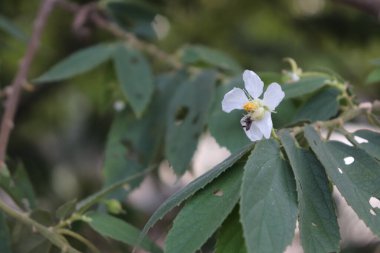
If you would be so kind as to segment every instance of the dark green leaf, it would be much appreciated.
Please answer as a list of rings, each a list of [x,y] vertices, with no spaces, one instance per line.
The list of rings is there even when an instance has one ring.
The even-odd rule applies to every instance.
[[[94,213],[86,214],[90,219],[89,225],[97,232],[102,235],[124,243],[133,246],[137,246],[149,252],[156,253],[161,253],[162,251],[157,245],[146,237],[138,244],[138,239],[140,234],[139,230],[133,226],[122,220],[106,214]]]
[[[236,206],[233,211],[223,223],[218,234],[216,244],[216,249],[215,253],[247,253],[245,242],[243,236],[243,232],[239,217],[239,211]]]
[[[1,211],[0,214],[0,252],[3,253],[11,253],[10,240],[10,236],[8,227],[5,217]]]
[[[210,113],[209,120],[208,124],[209,130],[213,136],[220,145],[225,147],[231,151],[229,152],[234,152],[250,142],[241,126],[240,121],[242,117],[242,111],[235,110],[228,114],[222,111],[221,101],[223,100],[224,95],[234,87],[239,87],[243,82],[240,76],[229,81],[225,84],[220,85],[217,87],[213,106]]]
[[[166,143],[165,150],[166,156],[177,175],[181,175],[187,170],[192,157],[197,145],[199,137],[202,133],[206,123],[208,110],[214,93],[214,86],[216,74],[215,71],[203,71],[193,79],[187,81],[181,84],[174,96],[170,104],[169,109],[168,122],[166,134]]]
[[[99,44],[94,46],[86,48],[72,54],[55,65],[42,75],[33,81],[34,82],[39,83],[57,81],[70,78],[88,71],[96,67],[110,58],[114,50],[115,45],[109,44]]]
[[[155,211],[146,224],[142,232],[144,234],[159,220],[167,214],[170,210],[179,205],[185,200],[191,196],[200,189],[204,187],[213,180],[240,160],[251,148],[253,144],[250,144],[241,149],[240,151],[233,154],[228,158],[221,163],[216,166],[212,169],[190,183],[185,187],[179,191],[175,193],[168,199]]]
[[[258,143],[252,152],[244,168],[244,172],[240,207],[240,214],[247,247],[249,253],[258,252],[262,253],[269,252],[283,252],[286,246],[290,244],[293,237],[296,224],[297,214],[297,206],[296,199],[295,184],[291,170],[287,163],[281,157],[279,144],[273,140],[265,140]]]
[[[288,99],[302,96],[308,94],[309,94],[321,88],[327,84],[328,78],[326,77],[319,76],[315,77],[311,77],[303,78],[300,80],[296,82],[288,84],[282,85],[283,90],[285,93],[285,99]]]
[[[218,228],[232,210],[235,205],[238,201],[240,194],[241,176],[242,178],[244,162],[237,162],[233,168],[220,176],[202,190],[196,193],[192,198],[187,201],[185,205],[175,219],[172,227],[166,239],[165,248],[165,253],[192,253],[199,249]]]
[[[60,206],[56,211],[56,217],[61,220],[67,218],[73,212],[74,212],[76,207],[77,201],[76,199],[69,201]]]
[[[20,29],[4,16],[0,15],[0,29],[6,32],[15,38],[20,40],[24,42],[27,42],[27,38],[28,39],[25,33],[20,30]]]
[[[366,80],[366,84],[370,84],[379,83],[380,81],[380,68],[377,68],[375,69],[368,74],[370,75],[368,75]]]
[[[320,92],[319,92],[308,100],[301,107],[294,117],[293,122],[303,121],[307,121],[312,122],[320,120],[328,120],[334,116],[338,113],[339,105],[338,100],[339,90],[332,88],[327,88]]]
[[[19,163],[17,166],[15,171],[12,177],[17,187],[22,193],[24,197],[22,200],[24,203],[27,202],[26,204],[30,206],[27,207],[33,209],[36,207],[36,198],[32,183],[31,183],[28,175],[26,169],[22,163]]]
[[[113,56],[117,76],[123,92],[136,115],[140,117],[149,104],[154,90],[153,77],[149,64],[145,58],[140,52],[133,49],[122,44],[119,44],[116,49]]]
[[[362,138],[359,142],[361,148],[365,150],[367,153],[376,158],[380,161],[380,133],[367,130],[359,130],[355,132],[354,131],[353,135]]]
[[[187,64],[199,64],[201,63],[221,68],[221,69],[230,71],[234,73],[240,73],[242,70],[238,63],[232,58],[220,51],[203,46],[199,45],[195,46],[188,46],[183,49],[181,53],[182,61]]]
[[[284,146],[296,179],[298,196],[299,210],[299,223],[301,242],[303,248],[306,253],[329,252],[337,252],[339,249],[339,242],[340,240],[339,229],[329,186],[329,181],[322,166],[312,152],[297,147],[294,139],[290,135],[288,131],[281,135],[281,140]]]
[[[373,200],[380,199],[380,165],[375,159],[370,156],[362,149],[348,146],[342,143],[333,141],[329,142],[323,142],[315,130],[310,126],[304,128],[306,137],[310,146],[318,158],[325,168],[328,176],[336,186],[347,202],[353,209],[356,213],[367,225],[375,234],[380,235],[380,214],[379,209],[373,206]]]

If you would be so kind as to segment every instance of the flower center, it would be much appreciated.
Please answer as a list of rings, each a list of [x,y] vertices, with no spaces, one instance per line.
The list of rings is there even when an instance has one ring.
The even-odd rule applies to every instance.
[[[260,106],[260,102],[258,101],[250,101],[246,102],[243,106],[243,109],[247,112],[253,112],[259,108]]]

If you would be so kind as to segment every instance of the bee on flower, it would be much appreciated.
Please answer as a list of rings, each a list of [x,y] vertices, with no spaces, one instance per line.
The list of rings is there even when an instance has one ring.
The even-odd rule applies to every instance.
[[[246,113],[243,117],[240,122],[248,138],[252,141],[257,141],[263,138],[268,139],[270,137],[273,126],[271,114],[283,99],[285,94],[278,83],[271,83],[265,92],[262,99],[258,97],[262,96],[264,84],[259,76],[254,72],[250,70],[245,70],[243,74],[243,79],[245,86],[244,90],[236,87],[224,95],[222,102],[222,110],[228,113],[236,109],[244,110]]]

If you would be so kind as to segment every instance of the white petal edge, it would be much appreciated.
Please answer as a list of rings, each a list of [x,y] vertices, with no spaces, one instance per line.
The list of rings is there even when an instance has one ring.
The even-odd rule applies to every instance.
[[[222,110],[228,113],[235,109],[243,109],[243,105],[247,102],[249,101],[245,93],[242,89],[236,87],[224,95],[224,97],[222,101]]]
[[[266,90],[264,94],[263,101],[265,106],[266,105],[272,111],[278,106],[285,96],[285,94],[282,89],[280,85],[277,83],[271,83]]]
[[[273,125],[271,117],[271,113],[267,111],[268,112],[265,112],[264,116],[261,120],[257,121],[255,121],[251,124],[257,127],[266,139],[269,139],[271,134],[271,131],[273,127]]]
[[[245,88],[252,97],[256,99],[257,98],[263,93],[263,90],[264,84],[258,75],[254,72],[250,70],[245,70],[243,73],[243,78],[245,86]]]
[[[243,128],[247,136],[250,140],[254,142],[255,141],[261,140],[263,138],[263,134],[261,132],[256,126],[252,125],[251,125],[250,129],[247,131]]]

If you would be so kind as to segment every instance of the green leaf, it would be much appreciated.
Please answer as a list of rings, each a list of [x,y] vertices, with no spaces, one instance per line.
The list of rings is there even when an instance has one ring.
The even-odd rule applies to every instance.
[[[283,252],[286,246],[290,244],[293,237],[296,224],[297,214],[297,208],[295,188],[295,184],[291,170],[287,163],[281,157],[279,144],[273,140],[265,140],[258,143],[252,152],[244,168],[243,184],[241,189],[240,214],[248,252],[252,253],[257,252],[263,253],[268,252]]]
[[[303,78],[297,82],[282,85],[283,90],[285,93],[285,99],[288,99],[302,96],[308,94],[309,94],[323,87],[327,84],[328,78],[326,77],[319,76],[315,77],[311,77]]]
[[[22,31],[7,18],[1,15],[0,16],[0,29],[6,32],[15,38],[20,40],[24,42],[27,42],[28,39],[26,34]]]
[[[211,66],[219,67],[221,69],[233,72],[234,73],[239,73],[242,71],[241,67],[235,60],[224,53],[220,51],[203,46],[199,45],[192,46],[187,46],[181,50],[181,60],[186,64],[205,64]]]
[[[367,78],[365,82],[367,84],[372,84],[379,83],[380,81],[380,68],[375,68],[377,69],[372,70],[367,77]]]
[[[301,241],[304,251],[308,253],[327,252],[337,252],[339,249],[339,242],[340,240],[339,229],[329,186],[329,182],[323,167],[312,152],[297,147],[294,139],[290,135],[288,131],[281,135],[281,140],[288,157],[296,179],[298,196],[299,210],[299,224]]]
[[[339,109],[339,105],[338,100],[339,90],[332,88],[327,88],[316,94],[306,101],[301,107],[294,117],[293,122],[303,121],[307,121],[311,122],[327,120],[337,115]]]
[[[380,165],[375,159],[370,156],[362,149],[348,146],[342,143],[333,141],[329,142],[323,142],[315,130],[310,126],[304,128],[306,138],[310,146],[324,167],[329,177],[336,186],[341,194],[356,213],[367,225],[375,234],[380,235],[380,214],[379,209],[371,205],[371,201],[375,200],[380,198]]]
[[[198,140],[204,129],[207,118],[207,113],[213,97],[216,75],[216,71],[203,71],[194,78],[183,83],[181,85],[177,90],[170,104],[166,134],[166,139],[165,154],[177,175],[181,175],[187,170],[192,157],[197,145]]]
[[[146,237],[139,243],[138,242],[140,231],[133,226],[122,220],[106,214],[96,213],[90,213],[86,215],[90,218],[89,225],[96,231],[102,235],[124,243],[133,246],[137,246],[149,252],[156,253],[161,253],[162,251],[156,244]]]
[[[50,82],[54,81],[58,81],[70,78],[78,75],[88,71],[96,67],[110,58],[114,50],[114,44],[100,44],[83,49],[72,54],[55,65],[42,75],[32,82],[39,83]]]
[[[156,81],[157,90],[148,111],[140,118],[136,118],[134,114],[128,111],[120,112],[116,115],[110,131],[108,137],[106,148],[104,174],[105,172],[105,185],[108,186],[125,178],[135,174],[143,170],[151,164],[155,163],[157,158],[162,156],[161,152],[163,152],[161,147],[164,141],[164,135],[166,127],[167,109],[169,101],[168,98],[172,97],[179,83],[186,78],[186,74],[181,71],[177,73],[159,76]],[[141,178],[130,183],[131,188],[137,186],[142,178]]]
[[[239,212],[238,207],[236,207],[223,223],[218,234],[215,248],[216,248],[215,253],[232,253],[230,252],[239,253],[247,253],[245,242],[243,237],[243,233],[242,226],[239,220]]]
[[[212,169],[188,184],[188,185],[179,191],[175,193],[170,197],[155,211],[146,224],[142,232],[144,234],[159,220],[163,218],[166,214],[176,206],[178,206],[185,200],[191,196],[200,189],[204,187],[236,163],[252,148],[252,144],[249,144],[238,151],[216,166]]]
[[[214,102],[210,113],[209,120],[208,124],[209,130],[212,135],[220,145],[226,147],[230,152],[234,152],[238,150],[243,146],[248,144],[250,142],[241,126],[240,121],[242,117],[242,111],[235,110],[228,114],[222,110],[221,102],[225,94],[233,88],[242,84],[242,80],[241,76],[234,78],[226,83],[222,84],[217,87]]]
[[[367,130],[359,130],[355,132],[352,135],[362,138],[361,142],[359,144],[360,148],[364,149],[367,153],[379,160],[380,160],[380,133]]]
[[[140,117],[150,102],[154,89],[154,82],[152,73],[149,64],[145,58],[140,52],[120,43],[114,52],[113,57],[117,76],[124,94],[131,106],[135,114]]]
[[[5,217],[1,211],[0,214],[0,252],[3,253],[11,253],[10,240],[10,236],[8,227]]]
[[[76,206],[77,202],[76,198],[65,203],[64,204],[57,208],[56,213],[56,217],[61,220],[62,220],[66,218],[75,211]]]
[[[172,227],[167,237],[165,244],[165,253],[192,253],[199,249],[216,230],[222,223],[231,211],[238,201],[240,194],[241,177],[242,177],[244,162],[237,162],[233,168],[220,176],[202,190],[196,193],[192,198],[187,201],[185,205],[175,219]]]

